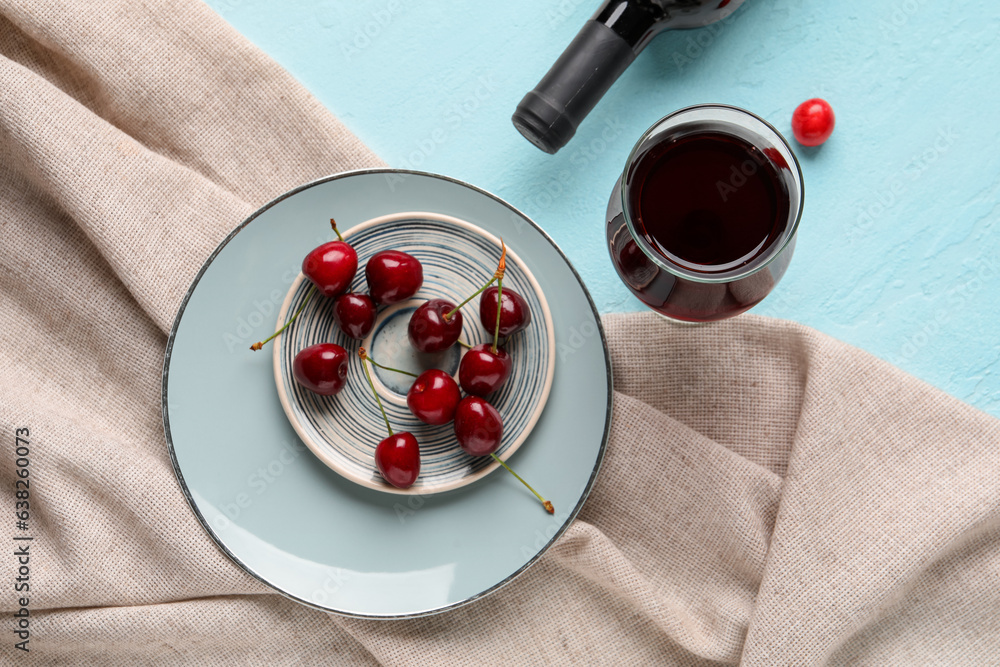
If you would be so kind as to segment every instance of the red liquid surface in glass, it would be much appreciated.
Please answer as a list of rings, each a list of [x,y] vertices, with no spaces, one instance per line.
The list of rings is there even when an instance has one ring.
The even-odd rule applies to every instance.
[[[743,139],[722,132],[706,131],[660,142],[637,159],[622,186],[636,236],[631,235],[620,208],[610,207],[607,232],[612,259],[619,274],[631,291],[650,307],[673,318],[696,322],[722,319],[746,311],[764,298],[781,278],[790,260],[794,243],[783,245],[789,220],[790,196],[787,188],[790,166],[776,149],[761,150]],[[747,266],[759,258],[767,265],[740,278],[703,281]],[[664,265],[677,267],[669,272],[658,266],[640,247],[641,240]]]
[[[766,251],[781,234],[788,219],[789,198],[783,182],[775,166],[761,150],[735,136],[719,133],[701,133],[656,145],[640,158],[626,183],[627,195],[636,230],[665,260],[691,271],[714,272],[730,270],[746,264]]]

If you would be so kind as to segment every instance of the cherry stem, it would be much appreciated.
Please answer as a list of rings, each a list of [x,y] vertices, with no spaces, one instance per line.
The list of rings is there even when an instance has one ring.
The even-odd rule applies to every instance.
[[[491,280],[457,306],[444,315],[444,319],[447,321],[451,319],[457,311],[458,311],[465,305],[474,298],[479,295],[493,284],[497,279],[495,275]]]
[[[498,267],[492,278],[478,290],[453,309],[447,312],[444,316],[445,321],[449,321],[453,316],[459,310],[470,301],[487,289],[496,281],[502,281],[505,269],[506,246],[501,237],[501,243],[502,249],[501,256],[498,263]]]
[[[375,388],[369,372],[367,362],[372,361],[368,357],[365,348],[361,347],[358,352],[360,359],[361,357],[363,367],[367,381],[373,393],[388,430],[390,436],[394,435],[393,431],[390,424],[379,396]]]
[[[298,317],[309,302],[316,291],[315,285],[312,285],[308,294],[301,305],[294,314],[292,318],[288,321],[278,330],[264,341],[255,343],[250,348],[251,350],[256,351],[260,350],[263,346],[275,338],[287,329]]]
[[[467,349],[472,349],[473,346],[472,346],[465,342],[460,339],[456,340],[459,344],[459,345]]]
[[[333,230],[337,235],[339,241],[343,242],[344,240],[343,236],[342,236],[337,227],[335,220],[331,217],[330,223]]]
[[[372,364],[377,367],[381,368],[385,370],[402,374],[408,375],[415,378],[418,377],[415,373],[410,372],[386,366],[379,363],[371,357],[367,355],[367,360]]]
[[[540,495],[523,479],[519,475],[494,453],[489,454],[502,466],[516,478],[536,496],[548,513],[554,514],[554,508],[551,502],[545,499]]]
[[[497,349],[502,308],[502,277],[498,280],[497,305],[496,325],[495,329],[493,342],[491,350],[495,355],[497,353]]]

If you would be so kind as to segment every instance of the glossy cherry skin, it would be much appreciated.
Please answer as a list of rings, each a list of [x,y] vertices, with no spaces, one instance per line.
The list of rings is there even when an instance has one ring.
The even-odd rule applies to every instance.
[[[367,294],[347,293],[338,297],[334,305],[334,320],[344,334],[353,339],[363,339],[371,330],[375,323],[377,311],[375,304]]]
[[[485,456],[497,450],[500,444],[502,435],[502,420],[497,410],[482,398],[474,396],[466,396],[459,404],[454,417],[454,425],[456,437],[460,446],[464,451],[473,456]]]
[[[387,305],[399,302],[411,297],[421,288],[423,281],[422,265],[416,258],[404,252],[386,249],[373,255],[366,265],[366,277],[371,297],[378,304]]]
[[[421,352],[430,353],[442,351],[451,347],[458,339],[461,333],[463,321],[461,311],[455,312],[450,319],[446,319],[445,315],[455,308],[455,304],[445,299],[432,299],[419,306],[411,316],[408,325],[408,335],[412,345]]]
[[[461,397],[458,385],[450,375],[438,369],[431,369],[421,374],[414,382],[407,394],[407,404],[413,414],[422,422],[433,425],[442,425],[452,420]]]
[[[333,298],[338,297],[348,290],[358,269],[358,259],[357,254],[353,247],[346,242],[338,241],[332,241],[319,246],[307,254],[302,264],[302,272],[318,289],[325,296]]]
[[[504,287],[501,298],[503,302],[500,317],[499,336],[507,337],[527,327],[531,320],[531,312],[527,301],[518,293]],[[496,330],[497,302],[498,287],[491,286],[481,294],[479,315],[482,325],[487,332],[491,334]]]
[[[419,446],[415,437],[410,432],[398,432],[381,441],[377,446],[375,452],[375,459],[376,465],[383,478],[390,484],[398,488],[405,489],[410,487],[417,480],[420,470],[420,461]]]
[[[512,360],[509,354],[502,347],[498,347],[495,354],[492,350],[490,344],[481,344],[473,347],[466,352],[461,361],[459,369],[459,381],[463,390],[468,394],[483,397],[495,391],[501,387],[510,375],[512,366]]]
[[[339,345],[331,343],[321,343],[305,348],[296,354],[293,363],[293,375],[298,383],[307,389],[322,395],[332,396],[341,391],[346,384],[348,364],[348,352]]]
[[[791,124],[794,136],[799,143],[804,146],[817,146],[825,142],[833,132],[835,123],[835,116],[831,106],[824,99],[814,98],[804,102],[797,107],[793,113]]]

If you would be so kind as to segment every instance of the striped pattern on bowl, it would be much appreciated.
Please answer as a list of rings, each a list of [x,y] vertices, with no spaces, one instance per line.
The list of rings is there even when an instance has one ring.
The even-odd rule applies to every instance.
[[[413,378],[370,367],[393,431],[411,431],[421,445],[421,474],[414,486],[404,491],[384,483],[374,466],[374,448],[388,433],[356,352],[362,344],[380,364],[415,371],[437,366],[456,377],[462,349],[458,345],[432,359],[415,351],[405,337],[409,314],[426,299],[446,298],[457,304],[479,289],[494,273],[500,253],[500,239],[465,221],[438,214],[413,212],[380,217],[357,225],[343,235],[357,250],[360,268],[351,289],[366,292],[364,265],[379,250],[395,249],[411,254],[423,264],[424,284],[412,300],[381,309],[371,335],[360,343],[344,336],[333,321],[333,301],[317,295],[311,299],[297,322],[278,338],[274,354],[275,377],[282,405],[290,422],[306,445],[328,466],[346,478],[367,487],[391,493],[425,494],[451,490],[471,483],[499,466],[491,457],[470,457],[457,446],[452,425],[430,426],[416,420],[405,405],[405,393]],[[504,287],[514,289],[526,299],[533,314],[528,328],[513,335],[505,346],[514,361],[510,378],[500,390],[488,398],[504,418],[504,432],[498,456],[504,460],[523,444],[541,414],[551,387],[555,362],[554,332],[548,305],[535,278],[508,245]],[[334,342],[346,348],[351,355],[347,386],[336,397],[319,396],[296,384],[290,370],[296,352],[319,342]],[[479,296],[462,309],[464,318],[462,340],[472,345],[493,340],[478,320]],[[312,284],[300,274],[289,291],[277,320],[279,325],[300,307]]]

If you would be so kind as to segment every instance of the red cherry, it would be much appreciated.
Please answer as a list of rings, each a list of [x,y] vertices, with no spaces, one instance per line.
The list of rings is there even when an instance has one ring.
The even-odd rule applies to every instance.
[[[467,396],[458,405],[454,419],[455,434],[459,444],[464,451],[473,456],[490,456],[523,484],[540,501],[547,512],[554,515],[554,506],[550,501],[546,500],[508,465],[495,454],[501,443],[503,427],[501,418],[497,410],[482,398],[475,396]]]
[[[501,298],[503,302],[500,317],[499,336],[507,337],[527,327],[531,320],[531,311],[527,302],[519,293],[504,287]],[[499,291],[496,286],[490,286],[482,295],[480,302],[480,321],[487,332],[493,333],[496,327],[497,305],[497,295]]]
[[[461,311],[455,311],[450,318],[446,318],[447,313],[455,309],[455,304],[445,299],[432,299],[419,306],[411,316],[408,325],[408,337],[415,348],[422,352],[428,353],[439,352],[449,348],[457,341],[461,333],[463,320]]]
[[[356,339],[362,339],[371,331],[376,319],[376,307],[373,301],[368,295],[353,293],[346,293],[337,299],[334,305],[334,320],[346,336]]]
[[[375,452],[375,460],[377,468],[385,480],[390,484],[398,488],[405,489],[410,487],[415,482],[419,475],[420,469],[419,445],[415,437],[410,432],[398,432],[382,440],[377,446]]]
[[[374,386],[368,367],[370,360],[364,347],[360,347],[358,352],[366,378],[386,425],[389,435],[378,444],[375,451],[375,460],[377,468],[387,482],[396,487],[405,489],[411,486],[419,476],[420,466],[420,455],[418,442],[411,432],[394,433],[390,425],[379,395]]]
[[[473,347],[466,352],[461,361],[459,371],[459,380],[462,388],[467,394],[483,397],[499,389],[511,374],[512,360],[509,354],[501,346],[493,353],[490,344],[481,344]]]
[[[483,456],[488,455],[496,451],[500,445],[502,434],[502,421],[496,409],[482,398],[475,396],[466,396],[458,405],[454,419],[454,426],[457,440],[462,449],[472,456]]]
[[[356,273],[358,265],[357,253],[351,245],[342,241],[332,241],[319,246],[307,254],[302,264],[302,273],[312,281],[321,293],[328,297],[334,298],[344,293],[349,287]]]
[[[416,258],[404,252],[391,250],[377,252],[366,264],[366,276],[371,297],[376,303],[386,305],[396,303],[412,297],[420,288],[423,282],[422,266]]]
[[[332,343],[321,343],[303,349],[295,357],[293,363],[293,375],[298,383],[307,389],[322,395],[334,395],[341,391],[346,384],[348,361],[347,351],[342,347]]]
[[[791,124],[795,139],[803,146],[817,146],[825,142],[833,132],[835,123],[835,117],[832,108],[824,99],[814,98],[806,101],[799,105],[795,110],[792,117]]]
[[[450,375],[438,369],[431,369],[421,374],[413,383],[407,395],[407,404],[413,414],[422,422],[433,425],[441,425],[451,421],[461,397],[458,385]]]
[[[357,253],[351,245],[345,242],[337,227],[335,220],[330,218],[331,229],[338,235],[338,240],[322,244],[308,253],[302,264],[302,272],[313,284],[315,288],[327,297],[337,298],[348,290],[357,272]],[[314,292],[310,290],[298,310],[280,329],[263,341],[256,342],[249,348],[254,351],[260,351],[266,343],[274,339],[287,329],[297,319],[312,296]]]

